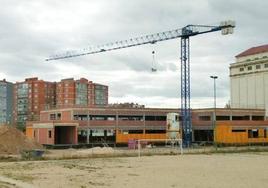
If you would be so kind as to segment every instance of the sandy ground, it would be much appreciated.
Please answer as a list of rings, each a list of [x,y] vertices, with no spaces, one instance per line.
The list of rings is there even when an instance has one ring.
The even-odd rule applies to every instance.
[[[267,187],[268,183],[268,153],[244,153],[242,154],[223,154],[199,155],[155,156],[119,158],[105,158],[89,159],[42,161],[16,162],[4,162],[0,163],[0,183],[1,187],[24,187],[25,184],[32,185],[32,187],[49,188],[84,188],[88,187],[137,188],[149,187],[158,188],[168,187],[199,188],[209,188],[234,187],[236,188]],[[11,178],[14,182],[8,182]],[[22,181],[24,184],[19,185]]]

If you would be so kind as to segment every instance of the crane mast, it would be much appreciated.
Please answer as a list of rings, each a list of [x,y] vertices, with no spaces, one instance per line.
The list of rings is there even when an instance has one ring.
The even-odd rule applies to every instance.
[[[157,42],[169,40],[179,38],[181,38],[181,100],[182,134],[184,146],[189,147],[192,141],[192,125],[191,121],[190,92],[190,37],[196,35],[219,31],[221,31],[223,35],[232,34],[235,26],[234,21],[225,21],[220,23],[221,24],[216,26],[200,25],[188,25],[180,29],[178,29],[147,35],[141,37],[137,37],[126,40],[119,41],[97,46],[92,46],[79,50],[73,50],[53,55],[46,59],[46,61],[57,60],[75,57],[87,55],[115,50],[137,46],[148,44],[153,44]]]

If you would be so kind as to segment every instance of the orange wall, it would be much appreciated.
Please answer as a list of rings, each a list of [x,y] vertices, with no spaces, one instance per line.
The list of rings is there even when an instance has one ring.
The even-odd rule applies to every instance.
[[[116,143],[128,143],[128,140],[133,139],[137,139],[135,140],[142,139],[166,139],[166,133],[158,134],[126,134],[120,133],[118,130],[116,133]]]
[[[236,126],[230,122],[224,122],[226,123],[218,124],[217,125],[215,132],[216,130],[216,137],[215,139],[217,143],[234,144],[239,144],[258,143],[262,143],[267,142],[268,144],[268,137],[264,138],[264,131],[265,127],[249,126]],[[252,130],[250,129],[258,129],[259,133],[259,137],[257,138],[248,138],[248,130]],[[243,129],[247,131],[243,132],[232,132],[233,129],[237,130],[239,129]]]
[[[26,135],[28,138],[32,138],[33,140],[33,128],[31,127],[26,127]]]

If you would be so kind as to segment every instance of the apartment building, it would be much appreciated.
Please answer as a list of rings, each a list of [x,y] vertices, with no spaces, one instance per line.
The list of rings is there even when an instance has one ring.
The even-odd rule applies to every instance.
[[[4,78],[3,80],[0,80],[0,125],[7,125],[12,123],[12,115],[13,99],[12,97],[13,85],[11,82],[7,82]]]
[[[74,80],[74,78],[66,78],[68,79],[63,79],[59,82],[57,83],[56,96],[56,104],[58,108],[67,107],[79,106],[84,107],[88,106],[89,107],[96,107],[107,106],[108,104],[108,86],[103,85],[95,83],[84,78],[80,78],[79,80]]]
[[[38,120],[39,118],[40,112],[41,110],[50,109],[55,106],[56,102],[55,93],[56,84],[53,82],[49,82],[41,80],[40,80],[36,77],[32,78],[28,78],[24,80],[26,81],[20,82],[16,82],[14,85],[13,97],[14,101],[13,113],[14,117],[14,121],[19,125],[24,125],[26,120]]]
[[[104,107],[108,105],[108,86],[103,85],[99,84],[93,83],[91,87],[92,87],[92,93],[93,91],[92,99],[91,101],[93,106],[102,107]]]
[[[267,112],[268,110],[268,45],[263,45],[261,46],[253,47],[246,50],[236,56],[236,62],[230,65],[230,69],[231,101],[231,108],[251,108],[266,109],[266,116],[268,116]]]

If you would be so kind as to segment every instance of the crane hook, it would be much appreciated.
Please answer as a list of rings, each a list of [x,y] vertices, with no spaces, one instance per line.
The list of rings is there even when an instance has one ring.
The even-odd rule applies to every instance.
[[[151,72],[156,72],[157,71],[155,57],[155,52],[153,49],[152,54],[152,65]]]

